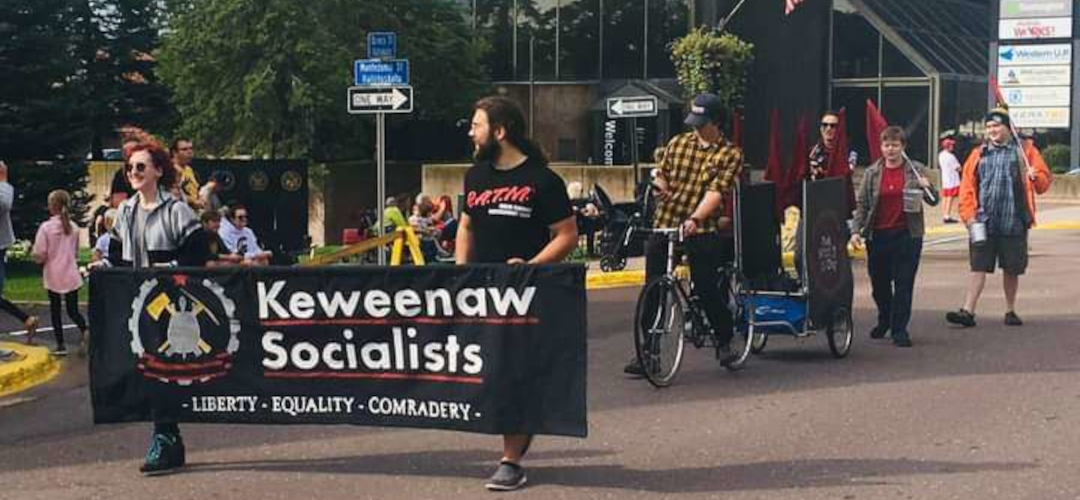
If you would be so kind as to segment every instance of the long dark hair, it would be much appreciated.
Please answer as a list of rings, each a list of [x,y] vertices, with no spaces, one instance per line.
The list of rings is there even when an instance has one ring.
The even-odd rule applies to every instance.
[[[518,149],[528,157],[537,159],[544,163],[548,162],[547,157],[536,143],[526,136],[526,123],[523,111],[513,100],[500,96],[489,96],[481,99],[474,104],[474,111],[482,109],[486,113],[491,132],[500,127],[505,130],[505,140]]]

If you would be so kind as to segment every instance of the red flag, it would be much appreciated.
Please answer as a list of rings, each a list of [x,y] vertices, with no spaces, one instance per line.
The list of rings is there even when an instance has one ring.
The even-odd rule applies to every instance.
[[[828,177],[842,177],[846,179],[848,195],[848,205],[849,209],[854,210],[855,204],[854,189],[852,177],[852,170],[857,159],[854,152],[850,152],[850,143],[846,128],[846,108],[842,108],[839,113],[839,123],[836,140],[836,148],[830,156],[830,164],[828,173]]]
[[[996,103],[996,107],[1007,109],[1009,108],[1005,100],[998,82],[997,78],[991,75],[990,80],[990,88],[994,96]]]
[[[784,208],[783,204],[782,194],[786,187],[786,180],[783,170],[783,162],[781,146],[781,140],[780,123],[781,115],[779,109],[774,108],[771,113],[770,118],[769,145],[769,154],[764,175],[765,180],[775,183],[775,203],[778,214]]]
[[[805,111],[798,120],[793,148],[794,152],[793,160],[788,169],[784,189],[781,195],[784,207],[802,205],[800,200],[802,182],[806,177],[809,169],[808,140],[810,117]]]
[[[764,176],[766,180],[774,182],[779,185],[782,181],[782,168],[780,124],[780,111],[774,108],[771,113],[770,118],[769,145],[769,153]]]
[[[874,163],[881,158],[881,143],[880,136],[883,130],[888,127],[888,123],[884,116],[871,99],[867,99],[866,108],[866,135],[868,146],[870,164]]]
[[[737,148],[743,148],[744,133],[743,122],[743,117],[739,109],[732,112],[732,142]]]
[[[798,6],[800,4],[806,0],[785,0],[785,15],[790,15]]]

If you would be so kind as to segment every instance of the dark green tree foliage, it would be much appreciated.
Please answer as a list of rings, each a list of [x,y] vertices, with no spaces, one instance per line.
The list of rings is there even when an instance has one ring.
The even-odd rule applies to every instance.
[[[370,154],[371,120],[346,114],[346,88],[352,84],[352,61],[366,56],[366,36],[369,31],[397,31],[399,56],[410,59],[416,111],[412,119],[458,119],[482,90],[481,44],[473,40],[460,7],[450,0],[231,0],[171,1],[168,31],[161,54],[162,76],[172,89],[183,121],[180,132],[195,139],[201,149],[215,154],[252,154],[256,156],[338,158]]]
[[[42,159],[73,155],[81,157],[89,150],[97,154],[107,139],[114,138],[119,125],[134,125],[159,133],[168,133],[175,118],[167,88],[156,81],[153,52],[157,43],[160,14],[157,0],[3,0],[0,4],[0,104],[0,158]]]
[[[86,137],[81,122],[79,90],[75,81],[78,65],[72,50],[74,39],[69,25],[74,13],[69,0],[3,0],[0,4],[0,158],[49,158],[75,151]]]
[[[8,162],[10,169],[10,182],[15,188],[16,195],[11,214],[14,231],[17,239],[32,241],[40,224],[48,218],[47,197],[49,192],[56,189],[63,189],[72,194],[72,209],[73,221],[82,226],[86,221],[86,216],[92,196],[85,191],[88,175],[86,162],[76,159],[41,162]]]

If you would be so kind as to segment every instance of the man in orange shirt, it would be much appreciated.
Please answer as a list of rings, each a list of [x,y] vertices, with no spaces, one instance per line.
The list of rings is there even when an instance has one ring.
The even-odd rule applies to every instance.
[[[1028,262],[1028,230],[1035,225],[1035,195],[1047,192],[1052,181],[1051,173],[1036,147],[1028,141],[1019,145],[1012,131],[1010,119],[1007,109],[998,108],[990,111],[985,121],[987,140],[981,147],[974,150],[964,165],[960,194],[960,216],[969,229],[975,224],[982,224],[986,231],[985,241],[969,243],[971,276],[964,306],[958,311],[947,313],[946,318],[949,323],[965,327],[975,327],[975,308],[985,285],[986,275],[999,266],[1003,272],[1003,284],[1007,305],[1004,322],[1011,327],[1024,324],[1014,310],[1020,277],[1026,270]]]

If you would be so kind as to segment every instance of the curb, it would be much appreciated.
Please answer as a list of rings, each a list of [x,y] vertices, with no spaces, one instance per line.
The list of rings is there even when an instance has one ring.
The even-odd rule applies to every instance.
[[[586,286],[586,290],[599,290],[626,287],[640,286],[644,284],[645,278],[645,270],[630,270],[632,271],[602,272],[588,272]],[[866,258],[865,248],[854,249],[849,247],[849,256],[855,260],[862,260]],[[782,261],[785,268],[794,268],[794,252],[785,252],[782,257]]]
[[[0,397],[23,391],[37,385],[47,382],[60,373],[61,363],[54,358],[46,347],[7,342],[0,342],[0,348],[13,350],[23,359],[0,363]]]

